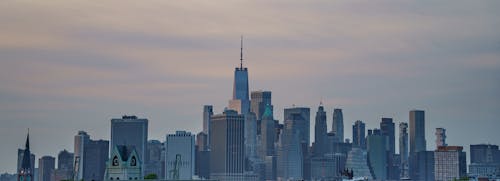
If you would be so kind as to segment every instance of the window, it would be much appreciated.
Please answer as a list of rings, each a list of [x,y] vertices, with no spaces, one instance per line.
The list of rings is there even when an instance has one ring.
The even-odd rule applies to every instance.
[[[117,179],[118,180],[120,180],[118,176]]]
[[[118,157],[116,156],[114,156],[112,160],[112,166],[118,166],[119,164]]]

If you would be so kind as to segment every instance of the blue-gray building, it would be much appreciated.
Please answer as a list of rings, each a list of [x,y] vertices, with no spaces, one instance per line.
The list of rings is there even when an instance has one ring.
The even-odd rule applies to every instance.
[[[366,149],[365,129],[365,123],[359,120],[357,120],[352,127],[353,129],[352,133],[353,135],[353,141],[352,145],[353,147],[357,147],[362,149]]]
[[[381,134],[380,130],[375,129],[373,132],[370,129],[367,138],[367,146],[369,165],[372,171],[374,179],[379,180],[388,180],[388,159],[387,140],[387,136]]]
[[[332,132],[334,132],[337,138],[337,142],[344,142],[344,131],[343,116],[342,109],[337,109],[339,108],[335,109],[334,108],[333,117],[332,128]]]
[[[327,128],[327,123],[326,112],[324,111],[324,107],[320,104],[316,113],[315,122],[315,133],[314,131],[315,136],[315,140],[313,150],[313,156],[316,157],[322,157],[328,151]]]

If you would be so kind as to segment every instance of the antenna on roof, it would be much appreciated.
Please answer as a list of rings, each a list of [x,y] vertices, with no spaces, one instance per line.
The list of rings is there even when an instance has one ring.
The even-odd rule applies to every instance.
[[[240,51],[240,68],[243,69],[242,63],[243,59],[243,37],[241,34],[240,40],[241,44]]]

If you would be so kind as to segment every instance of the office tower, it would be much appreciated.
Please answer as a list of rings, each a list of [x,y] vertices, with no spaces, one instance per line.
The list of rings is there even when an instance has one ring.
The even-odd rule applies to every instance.
[[[62,150],[64,151],[60,151],[58,155],[58,169],[71,170],[73,169],[73,164],[74,154],[70,152],[66,151],[68,150]]]
[[[179,180],[187,180],[192,179],[194,174],[195,164],[195,137],[190,132],[182,131],[176,131],[176,134],[168,134],[166,137],[166,169],[165,171],[166,175],[166,179]]]
[[[67,180],[71,180],[72,178],[73,169],[74,159],[74,154],[67,151],[68,150],[64,150],[59,152],[57,160],[58,163],[57,168],[54,173],[54,181]]]
[[[395,150],[395,125],[392,118],[382,118],[380,125],[380,128],[382,135],[387,137],[387,148],[389,152],[388,153],[387,158],[388,170],[388,174],[387,178],[390,179],[399,179],[399,174],[396,174],[397,170],[397,168],[394,168],[395,163],[393,158],[396,153]]]
[[[76,173],[74,176],[76,178],[73,180],[87,180],[102,181],[104,177],[104,173],[109,154],[109,141],[101,140],[96,140],[98,141],[91,140],[89,135],[84,131],[79,131],[74,140],[74,162],[76,166],[74,169]]]
[[[357,147],[362,149],[366,149],[365,130],[365,123],[359,120],[358,120],[354,123],[353,128],[353,147]]]
[[[348,154],[345,168],[350,171],[353,171],[353,175],[358,178],[363,177],[370,180],[373,179],[370,169],[368,165],[367,152],[364,150],[358,147],[353,147],[351,151]]]
[[[410,165],[409,170],[411,174],[411,178],[414,179],[414,175],[418,172],[413,169],[417,167],[418,162],[413,160],[417,159],[416,158],[417,153],[422,151],[426,151],[425,127],[425,112],[421,110],[412,110],[409,114],[409,119],[410,139],[410,147],[409,154],[410,158],[409,160]]]
[[[342,109],[334,109],[333,117],[332,130],[335,134],[337,137],[337,141],[340,142],[344,142],[344,133],[343,116]]]
[[[245,67],[243,67],[243,41],[241,38],[240,66],[241,67],[236,67],[235,70],[234,74],[233,95],[232,100],[229,101],[229,109],[236,110],[239,114],[243,114],[244,115],[250,111],[249,89],[248,78],[248,69]]]
[[[265,111],[267,105],[271,105],[271,109],[272,111],[271,91],[252,91],[251,94],[251,106],[250,111],[255,113],[256,115],[256,119],[258,120],[262,120],[263,115]]]
[[[195,150],[196,148],[195,161],[195,175],[196,175],[201,178],[208,179],[210,176],[210,169],[209,160],[210,162],[209,156],[210,152],[208,148],[208,137],[206,133],[202,132],[201,132],[197,134],[196,139],[196,145]]]
[[[248,164],[252,165],[256,162],[257,162],[258,157],[257,152],[257,122],[256,118],[255,113],[251,112],[244,114],[244,125],[245,155],[246,159],[251,163]],[[252,169],[247,167],[247,171]],[[254,166],[249,166],[252,167]]]
[[[322,157],[326,153],[328,149],[327,138],[327,134],[326,111],[325,113],[324,108],[321,103],[316,113],[315,122],[315,136],[314,149],[313,147],[314,154],[312,154],[316,157]]]
[[[445,139],[446,141],[446,129],[442,128],[436,128],[435,137],[436,135],[436,147],[439,148],[441,146],[447,146]]]
[[[279,146],[278,159],[278,168],[277,172],[279,180],[298,180],[303,179],[304,156],[303,152],[304,152],[301,142],[303,142],[302,137],[300,126],[302,125],[301,121],[294,120],[293,118],[287,118],[284,122],[283,132],[281,138]]]
[[[34,166],[34,162],[35,156],[30,152],[29,139],[29,133],[28,133],[25,145],[25,149],[24,150],[20,149],[18,149],[18,167],[17,172],[18,178],[17,176],[17,181],[33,181],[34,179],[34,170],[35,172]]]
[[[275,150],[275,142],[276,128],[275,124],[276,124],[274,119],[273,116],[272,108],[270,104],[267,104],[262,116],[261,127],[261,144],[260,149],[261,147],[260,155],[263,159],[267,156],[274,156],[276,155]]]
[[[265,164],[265,180],[276,180],[277,178],[277,169],[278,163],[277,156],[266,156],[264,160]]]
[[[373,174],[374,179],[381,180],[385,180],[387,179],[388,171],[388,156],[387,151],[388,153],[387,146],[387,136],[383,135],[382,135],[380,130],[375,129],[372,134],[368,134],[367,139],[367,147],[369,164]],[[368,132],[371,133],[371,131]]]
[[[55,169],[55,158],[50,156],[44,156],[40,158],[38,164],[39,173],[38,178],[39,181],[51,181],[51,176]]]
[[[161,159],[162,159],[162,154],[164,149],[163,144],[158,140],[149,140],[147,144],[147,156],[149,159],[147,163],[145,164],[146,166],[144,169],[145,176],[150,175],[148,174],[153,174],[157,175],[158,178],[164,178],[164,175],[162,175],[162,168],[164,164]]]
[[[399,124],[399,148],[400,156],[401,164],[400,162],[401,167],[401,171],[400,178],[409,178],[409,164],[408,145],[408,124],[403,122]]]
[[[117,145],[111,150],[109,161],[106,162],[105,175],[105,180],[143,180],[142,170],[141,165],[143,165],[137,152],[135,146],[127,145]]]
[[[298,136],[299,140],[298,142],[301,148],[300,153],[303,155],[301,156],[303,167],[302,165],[303,170],[302,175],[303,179],[308,180],[310,176],[310,161],[309,157],[310,157],[309,151],[310,141],[310,109],[303,107],[296,107],[292,108],[288,108],[284,110],[285,125],[289,120],[289,124],[294,126],[291,127],[295,133],[293,135]],[[292,136],[291,133],[287,135]]]
[[[476,145],[470,145],[470,155],[469,176],[477,177],[481,177],[491,179],[495,179],[499,175],[500,169],[500,153],[498,145],[484,144],[478,144]]]
[[[135,116],[128,116],[124,115],[121,119],[119,118],[111,119],[111,143],[110,148],[113,149],[117,145],[121,145],[134,146],[142,162],[141,168],[145,168],[145,163],[149,160],[146,155],[147,151],[148,124],[148,119],[139,119]],[[144,175],[144,172],[141,174]]]
[[[465,177],[467,173],[466,166],[466,154],[463,150],[463,147],[459,146],[441,146],[434,152],[435,164],[435,181],[451,181]]]
[[[293,121],[294,128],[297,133],[299,134],[299,138],[300,142],[304,143],[309,146],[310,144],[310,110],[309,108],[301,107],[296,107],[292,108],[288,108],[284,109],[284,117],[285,121],[288,120]]]
[[[212,115],[213,117],[213,106],[211,105],[204,105],[203,118],[203,132],[207,135],[207,139],[210,134],[209,126],[210,124],[210,119]],[[207,145],[208,147],[208,143],[207,141]]]
[[[415,153],[421,151],[426,151],[425,129],[425,112],[421,110],[414,110],[410,111],[410,118],[409,116],[410,123],[409,128],[410,126],[410,154]]]
[[[435,166],[434,151],[421,151],[414,154],[414,159],[415,165],[413,169],[411,170],[410,174],[412,178],[410,179],[417,181],[434,181],[435,177]]]
[[[392,118],[382,118],[382,120],[380,124],[380,128],[382,135],[387,136],[388,138],[388,150],[389,150],[391,155],[394,155],[395,153],[395,125]]]
[[[212,133],[210,137],[210,170],[211,179],[218,179],[222,180],[229,179],[233,176],[242,175],[244,171],[245,156],[244,151],[244,116],[233,110],[225,110],[224,113],[212,116],[211,119],[210,129]]]

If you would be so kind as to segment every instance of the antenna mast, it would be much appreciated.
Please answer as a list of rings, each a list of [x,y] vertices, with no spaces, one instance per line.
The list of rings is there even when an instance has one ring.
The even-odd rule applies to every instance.
[[[241,43],[240,52],[240,68],[243,69],[242,63],[243,59],[243,36],[241,36],[240,39]]]

